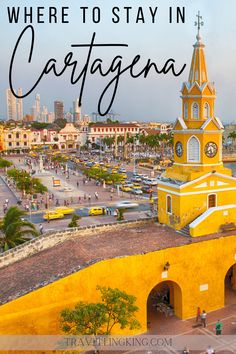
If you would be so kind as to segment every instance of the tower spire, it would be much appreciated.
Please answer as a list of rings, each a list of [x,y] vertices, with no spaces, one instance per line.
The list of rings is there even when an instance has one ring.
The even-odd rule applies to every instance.
[[[202,16],[200,15],[200,11],[197,12],[199,13],[195,16],[197,17],[197,21],[195,21],[195,26],[197,26],[198,32],[197,31],[197,35],[196,37],[199,42],[201,40],[200,31],[201,27],[205,24],[204,23],[202,20]]]
[[[203,83],[208,82],[208,77],[205,59],[204,49],[205,45],[202,43],[202,39],[200,34],[200,30],[204,23],[202,20],[202,16],[200,15],[200,11],[198,11],[197,17],[197,21],[195,21],[195,26],[197,26],[197,37],[196,35],[197,42],[193,45],[194,49],[188,81],[191,85],[195,82],[196,82],[201,86]]]

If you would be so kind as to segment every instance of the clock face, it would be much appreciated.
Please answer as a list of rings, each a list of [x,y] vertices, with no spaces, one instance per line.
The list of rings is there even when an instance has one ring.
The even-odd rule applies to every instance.
[[[181,157],[183,154],[183,147],[182,143],[178,141],[175,145],[175,152],[178,157]]]
[[[217,144],[213,142],[208,142],[205,146],[205,153],[207,157],[212,158],[217,154],[218,148]]]

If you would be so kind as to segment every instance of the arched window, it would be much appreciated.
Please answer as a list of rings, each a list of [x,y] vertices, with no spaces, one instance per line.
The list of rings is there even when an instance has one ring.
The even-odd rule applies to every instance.
[[[210,108],[208,103],[206,102],[204,106],[204,116],[205,118],[209,118],[210,114]]]
[[[200,160],[200,144],[198,139],[194,136],[189,139],[187,147],[188,155],[188,162],[199,162]]]
[[[172,214],[172,197],[169,195],[167,195],[166,200],[166,206],[167,212],[168,214]]]
[[[16,136],[16,138],[19,139],[20,135],[17,131]]]
[[[192,105],[192,118],[194,119],[198,119],[199,117],[199,107],[197,103],[195,101]]]
[[[188,103],[185,103],[184,106],[184,119],[187,119],[188,117]]]

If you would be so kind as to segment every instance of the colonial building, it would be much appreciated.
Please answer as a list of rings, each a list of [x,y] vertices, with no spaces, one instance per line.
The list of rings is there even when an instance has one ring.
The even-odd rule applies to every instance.
[[[232,177],[232,171],[224,167],[222,160],[222,136],[224,129],[220,119],[216,117],[214,112],[216,93],[214,83],[209,81],[202,39],[198,31],[197,39],[194,48],[188,81],[183,83],[181,91],[182,95],[182,116],[178,118],[174,126],[174,163],[162,177],[158,185],[158,205],[159,221],[176,229],[188,233],[189,230],[192,236],[197,236],[218,231],[223,225],[234,221],[236,214],[236,205],[232,203],[236,196],[236,179]]]
[[[138,125],[139,124],[127,123],[119,123],[109,124],[101,123],[92,124],[89,128],[88,136],[88,140],[92,143],[99,143],[101,139],[106,138],[104,137],[126,136],[124,135],[134,136],[139,133],[140,129]]]
[[[11,150],[21,151],[30,149],[32,140],[31,134],[31,130],[18,127],[11,129],[5,129],[3,130],[4,142],[4,150],[7,151],[13,151]]]

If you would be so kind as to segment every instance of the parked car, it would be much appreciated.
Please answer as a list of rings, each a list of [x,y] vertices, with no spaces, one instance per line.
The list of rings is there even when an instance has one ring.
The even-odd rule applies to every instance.
[[[137,183],[134,183],[133,186],[134,189],[141,189],[141,185]]]
[[[130,179],[132,180],[130,181],[135,182],[141,182],[142,181],[141,177],[136,176]]]
[[[130,186],[124,185],[121,187],[121,190],[124,192],[130,192],[132,189]]]
[[[137,195],[142,195],[143,193],[141,189],[135,189],[135,188],[131,190],[131,193]]]
[[[144,179],[143,184],[148,185],[154,186],[158,184],[158,180],[154,178],[150,178],[145,180]]]
[[[93,215],[104,215],[105,213],[105,207],[91,207],[89,210],[89,214],[90,216]]]
[[[153,193],[153,188],[152,190],[151,186],[143,186],[142,189],[143,193],[148,193],[149,194]]]
[[[130,208],[134,208],[138,207],[138,203],[133,202],[129,201],[122,201],[118,203],[114,206],[119,209],[120,208],[128,209]]]

